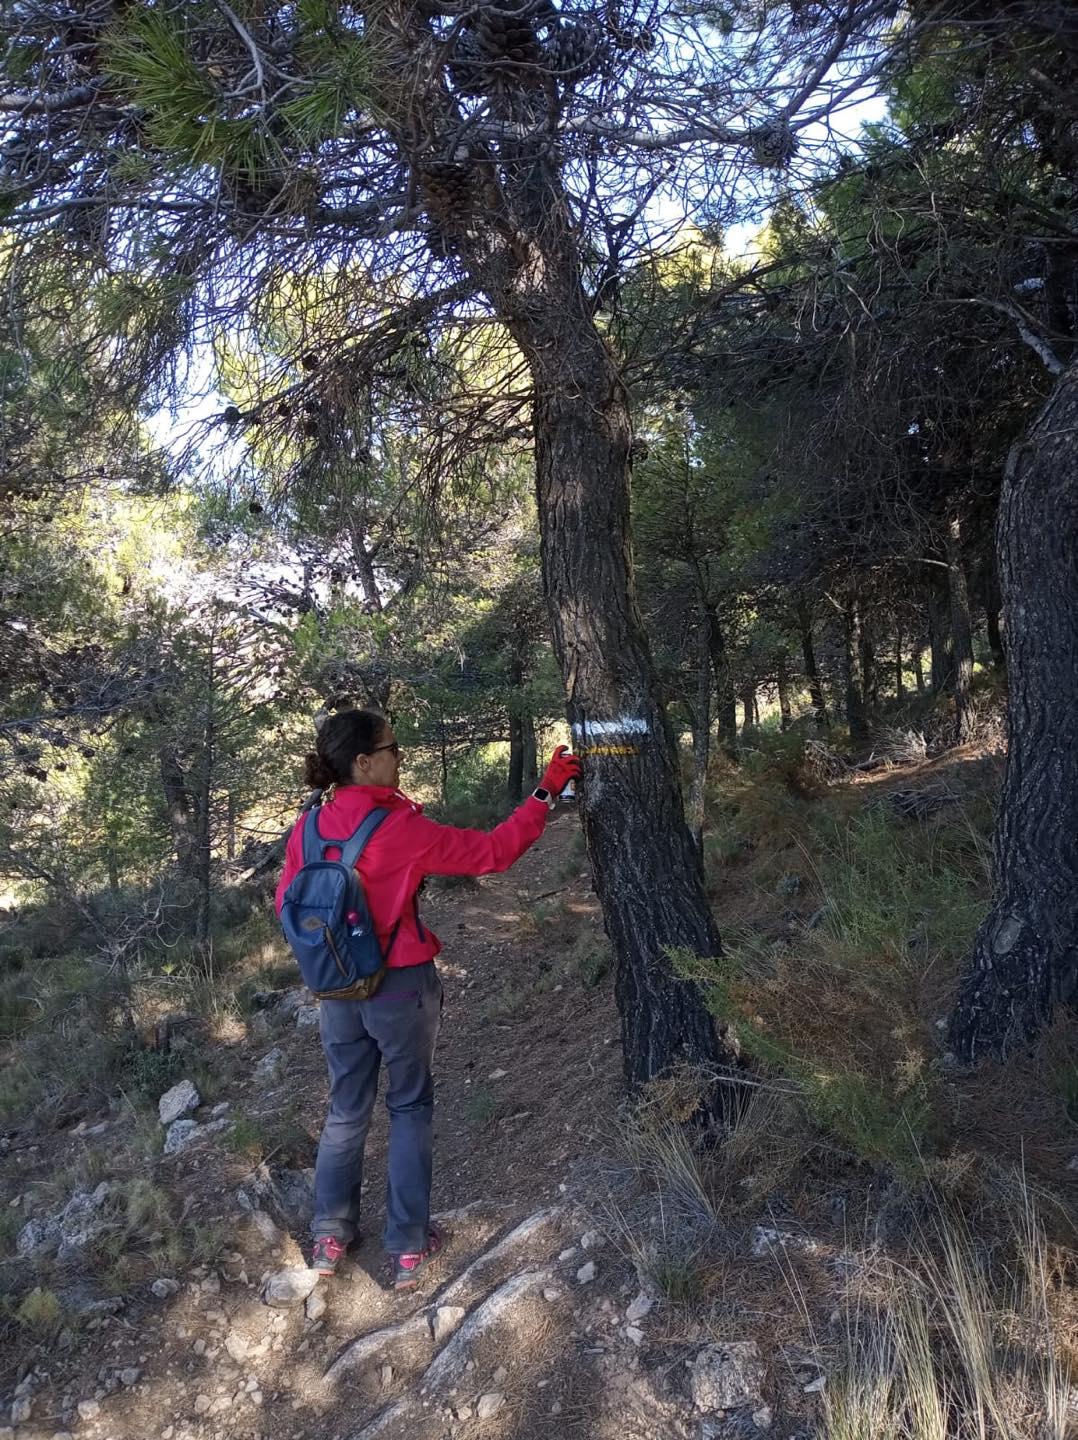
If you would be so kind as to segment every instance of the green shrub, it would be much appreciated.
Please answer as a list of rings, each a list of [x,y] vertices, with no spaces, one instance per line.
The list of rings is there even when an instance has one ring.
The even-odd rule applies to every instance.
[[[468,1125],[477,1130],[488,1128],[498,1111],[498,1102],[493,1092],[486,1085],[477,1085],[472,1087],[464,1105],[464,1114]]]
[[[15,1312],[15,1318],[22,1327],[39,1335],[46,1335],[58,1329],[63,1319],[63,1307],[57,1295],[52,1290],[35,1287],[22,1300]]]

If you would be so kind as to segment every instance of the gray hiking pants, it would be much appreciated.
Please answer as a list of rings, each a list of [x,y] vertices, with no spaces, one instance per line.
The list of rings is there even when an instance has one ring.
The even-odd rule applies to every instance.
[[[434,1084],[431,1067],[443,1004],[442,985],[433,960],[419,965],[389,969],[376,995],[370,1000],[321,1000],[320,1029],[330,1077],[330,1103],[317,1154],[312,1234],[350,1242],[355,1238],[359,1214],[364,1148],[378,1087],[379,1068],[384,1060],[388,1074],[386,1104],[389,1115],[385,1248],[389,1254],[415,1253],[427,1246],[432,1166]]]

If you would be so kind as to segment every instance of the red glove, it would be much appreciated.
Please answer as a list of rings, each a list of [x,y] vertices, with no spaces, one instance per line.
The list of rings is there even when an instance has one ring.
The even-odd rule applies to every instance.
[[[540,788],[544,788],[554,797],[559,796],[569,781],[580,779],[581,767],[580,759],[570,751],[567,745],[559,745],[554,751],[550,761],[540,781]]]

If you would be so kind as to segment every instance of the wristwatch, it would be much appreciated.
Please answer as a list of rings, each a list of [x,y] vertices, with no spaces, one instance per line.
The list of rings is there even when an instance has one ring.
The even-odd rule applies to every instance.
[[[556,800],[546,788],[539,786],[532,793],[532,797],[544,803],[552,810],[556,807]]]

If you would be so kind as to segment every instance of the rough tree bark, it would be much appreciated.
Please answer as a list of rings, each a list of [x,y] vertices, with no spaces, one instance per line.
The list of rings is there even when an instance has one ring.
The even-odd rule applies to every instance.
[[[948,588],[943,572],[933,565],[933,574],[929,583],[927,609],[931,665],[930,688],[934,695],[941,693],[953,680],[953,637]]]
[[[846,712],[851,741],[858,745],[867,743],[869,736],[864,704],[861,674],[860,617],[856,601],[848,601],[844,611],[844,671]]]
[[[736,758],[738,745],[736,707],[736,700],[722,626],[714,606],[710,604],[707,609],[710,655],[715,682],[719,740],[726,754],[732,758]]]
[[[1078,366],[1064,373],[1031,431],[1011,452],[1001,494],[997,541],[1009,686],[1008,715],[1009,747],[994,840],[995,879],[992,909],[977,933],[970,970],[964,980],[950,1024],[950,1045],[961,1060],[972,1064],[989,1052],[999,1055],[1029,1039],[1049,1023],[1058,1005],[1073,1005],[1078,997],[1078,718],[1073,679],[1078,672],[1078,570],[1074,564],[1078,538]]]
[[[789,681],[787,659],[785,653],[781,653],[777,659],[776,680],[780,710],[780,729],[785,732],[792,725],[792,711],[789,692]]]
[[[797,606],[797,616],[801,642],[805,673],[817,725],[821,729],[828,726],[828,714],[819,675],[815,653],[811,610],[806,598],[800,597]]]
[[[533,380],[533,419],[542,572],[572,732],[585,757],[580,806],[595,885],[617,961],[615,993],[621,1020],[625,1073],[633,1088],[684,1062],[716,1070],[737,1061],[736,1045],[721,1034],[696,985],[677,977],[668,955],[680,949],[702,957],[720,954],[719,937],[706,896],[700,857],[685,820],[675,746],[669,731],[633,588],[629,531],[631,408],[617,365],[595,325],[581,278],[571,215],[554,163],[529,152],[516,210],[517,231],[511,247],[480,238],[460,242],[464,257],[522,351]]]
[[[693,743],[693,773],[689,804],[689,825],[696,846],[702,853],[705,816],[707,774],[709,759],[711,723],[711,682],[710,627],[705,613],[701,611],[698,627],[697,688],[692,727]]]
[[[946,539],[948,580],[951,620],[953,667],[953,687],[956,709],[954,734],[956,743],[963,744],[973,737],[973,713],[971,691],[973,668],[972,626],[967,578],[961,555],[961,523],[958,514],[952,514],[948,519]]]
[[[755,685],[752,681],[743,686],[741,693],[741,701],[743,714],[742,731],[742,738],[747,739],[754,724],[755,716]]]

